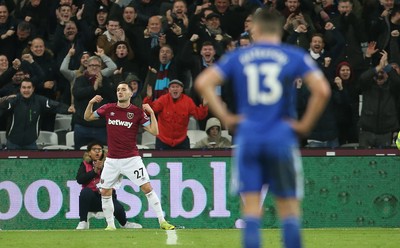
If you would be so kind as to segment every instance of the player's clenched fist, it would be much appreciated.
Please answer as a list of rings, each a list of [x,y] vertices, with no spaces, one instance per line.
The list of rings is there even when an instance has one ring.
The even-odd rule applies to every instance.
[[[153,114],[154,112],[152,108],[151,108],[149,104],[143,104],[142,107],[145,112],[149,114]]]
[[[100,103],[103,99],[100,95],[96,95],[96,96],[92,98],[89,102],[93,104],[96,103]]]

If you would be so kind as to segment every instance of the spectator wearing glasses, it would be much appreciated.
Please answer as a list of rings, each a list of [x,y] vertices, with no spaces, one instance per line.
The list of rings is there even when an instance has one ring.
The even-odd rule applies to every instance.
[[[74,135],[75,149],[79,150],[83,146],[95,139],[105,144],[107,143],[105,123],[105,119],[100,119],[90,122],[84,121],[84,112],[89,101],[96,95],[100,95],[104,98],[101,102],[94,105],[94,109],[96,109],[102,105],[111,101],[113,96],[108,78],[102,75],[101,71],[102,65],[102,59],[97,56],[93,56],[88,59],[87,71],[81,76],[77,78],[72,90],[73,94],[76,112],[75,117]]]

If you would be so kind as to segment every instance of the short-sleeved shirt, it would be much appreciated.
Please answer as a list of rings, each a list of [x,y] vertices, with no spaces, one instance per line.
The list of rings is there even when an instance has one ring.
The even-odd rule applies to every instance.
[[[129,107],[125,108],[118,107],[116,103],[110,103],[102,106],[94,112],[95,116],[106,118],[108,152],[107,157],[114,158],[126,158],[135,156],[139,156],[136,139],[140,125],[145,126],[150,125],[150,120],[143,110],[131,104]]]
[[[286,45],[278,45],[262,43],[258,43],[248,47],[239,49],[221,58],[215,67],[226,81],[233,84],[234,100],[238,114],[245,116],[238,128],[236,136],[238,140],[241,139],[250,140],[254,143],[264,143],[269,141],[271,145],[277,143],[291,145],[297,143],[297,138],[286,119],[296,119],[295,92],[294,82],[296,78],[303,77],[311,72],[319,71],[318,67],[309,55],[298,48]]]

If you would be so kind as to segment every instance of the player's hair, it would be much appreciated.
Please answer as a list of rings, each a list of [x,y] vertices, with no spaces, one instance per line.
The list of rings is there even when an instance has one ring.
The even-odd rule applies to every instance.
[[[128,86],[131,91],[133,91],[133,89],[129,82],[123,81],[122,81],[118,83],[117,88],[118,86],[123,84]]]
[[[273,9],[269,9],[265,8],[266,9],[261,9],[256,11],[253,17],[253,22],[254,24],[259,26],[260,27],[260,31],[265,34],[277,34],[282,35],[283,33],[283,29],[284,19],[282,15],[277,11]]]

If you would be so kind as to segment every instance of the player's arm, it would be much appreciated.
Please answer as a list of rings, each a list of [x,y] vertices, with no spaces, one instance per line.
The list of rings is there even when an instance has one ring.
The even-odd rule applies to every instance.
[[[304,82],[308,87],[311,94],[309,98],[305,112],[301,119],[297,122],[293,122],[293,127],[298,134],[303,135],[307,135],[312,129],[320,116],[324,112],[325,107],[329,100],[331,92],[328,81],[320,71],[313,71],[305,75]]]
[[[223,103],[221,99],[216,93],[215,88],[223,83],[223,78],[220,72],[214,67],[209,67],[200,73],[195,82],[195,88],[199,93],[199,94],[205,98],[208,103],[208,105],[212,111],[214,115],[220,119],[223,123],[229,127],[235,126],[239,120],[237,116],[232,114]]]
[[[158,123],[153,110],[150,106],[149,104],[143,104],[143,110],[149,114],[150,114],[150,125],[144,126],[143,128],[150,133],[155,136],[156,136],[159,134]]]
[[[92,98],[89,102],[87,106],[84,115],[84,119],[87,121],[91,121],[96,120],[99,118],[94,114],[93,109],[93,107],[94,103],[98,103],[102,101],[103,99],[100,95],[96,95],[96,96]]]

